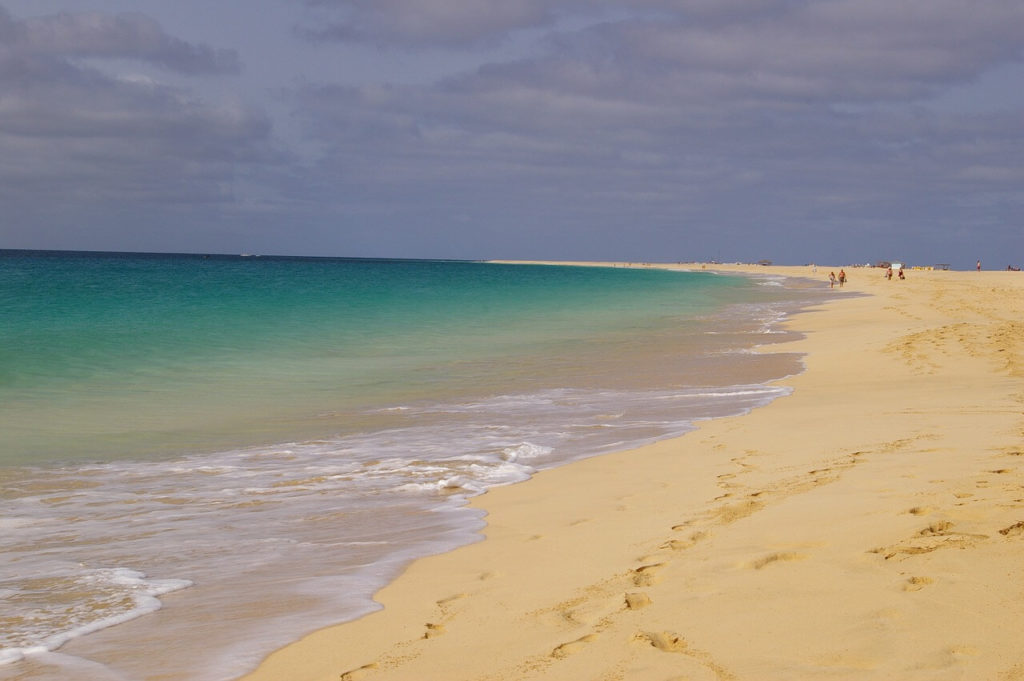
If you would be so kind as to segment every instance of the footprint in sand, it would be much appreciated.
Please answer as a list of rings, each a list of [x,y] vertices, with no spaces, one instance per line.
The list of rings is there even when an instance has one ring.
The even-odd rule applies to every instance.
[[[560,659],[577,652],[588,643],[598,638],[596,634],[587,634],[575,640],[560,645],[553,649],[551,656]]]
[[[934,580],[928,577],[918,576],[908,578],[903,587],[904,591],[911,592],[919,591],[926,586],[934,583]]]
[[[1020,521],[1016,523],[1000,530],[999,533],[1006,537],[1017,536],[1024,533],[1024,521]]]
[[[426,630],[422,637],[424,639],[436,638],[445,632],[445,628],[442,624],[432,623],[425,624]]]
[[[642,566],[631,571],[633,583],[637,586],[648,586],[658,583],[655,574],[664,564],[662,563],[656,563]]]
[[[583,626],[600,629],[609,616],[622,609],[622,604],[619,598],[595,591],[588,597],[581,597],[561,604],[555,611],[563,621],[575,627]]]
[[[689,651],[689,647],[685,639],[678,635],[672,632],[639,632],[633,635],[633,641],[643,644],[646,644],[665,652],[685,653]]]
[[[729,524],[749,516],[760,510],[765,506],[761,501],[748,500],[729,505],[723,505],[711,513],[721,524]]]
[[[940,521],[930,525],[918,532],[920,536],[933,536],[949,534],[949,530],[953,527],[953,523],[948,521]]]
[[[662,652],[684,654],[713,674],[715,679],[722,681],[734,681],[737,677],[715,661],[711,655],[704,651],[692,648],[684,638],[673,632],[665,631],[661,632],[639,632],[633,635],[632,641],[637,644],[650,646]]]
[[[466,593],[459,593],[436,601],[436,604],[440,610],[441,614],[444,616],[448,616],[448,615],[455,604],[460,600],[466,598]]]
[[[689,537],[681,540],[677,539],[673,539],[666,542],[659,547],[669,549],[673,551],[681,551],[692,547],[702,540],[708,537],[708,533],[703,531],[695,531],[689,535]]]
[[[437,605],[443,608],[448,606],[452,604],[457,601],[466,597],[466,593],[459,593],[436,601]]]
[[[873,549],[869,553],[883,554],[885,560],[889,560],[898,556],[904,557],[929,553],[944,548],[969,548],[981,541],[988,539],[987,535],[952,532],[953,523],[946,521],[938,521],[919,531],[915,536],[891,546]]]
[[[772,564],[779,562],[785,562],[802,560],[808,557],[807,555],[793,552],[775,552],[767,555],[749,564],[754,570],[760,570]]]
[[[371,663],[349,671],[345,672],[340,675],[340,681],[359,681],[366,678],[371,671],[377,668],[377,663]]]
[[[652,601],[645,593],[639,592],[634,592],[630,593],[626,593],[624,597],[627,609],[632,610],[638,610],[650,605]]]

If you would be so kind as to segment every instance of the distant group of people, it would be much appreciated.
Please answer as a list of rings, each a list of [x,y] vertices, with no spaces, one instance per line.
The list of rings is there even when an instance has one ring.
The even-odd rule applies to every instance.
[[[830,282],[830,288],[834,288],[835,284],[838,282],[841,289],[844,285],[847,277],[844,269],[841,269],[838,276],[838,278],[834,272],[830,272],[829,278]]]
[[[881,262],[879,266],[888,266],[884,275],[887,280],[891,280],[895,274],[899,280],[906,280],[903,266],[897,263],[899,267],[895,273],[892,266]],[[843,288],[847,278],[845,270],[841,269],[837,277],[834,271],[829,273],[829,278],[830,288],[834,288],[837,283]],[[1007,266],[1007,271],[1021,271],[1021,268],[1011,265]],[[976,263],[976,270],[981,272],[981,262],[979,259]],[[948,265],[936,267],[948,269]],[[814,266],[814,271],[817,272],[817,266]]]
[[[891,280],[893,276],[893,269],[890,265],[887,269],[886,276],[887,280]],[[898,270],[898,279],[903,280],[905,279],[904,271],[901,265]]]

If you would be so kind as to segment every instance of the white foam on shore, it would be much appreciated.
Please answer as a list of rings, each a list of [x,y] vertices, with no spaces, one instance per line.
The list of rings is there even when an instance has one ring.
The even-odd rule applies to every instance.
[[[74,572],[67,570],[62,574],[41,575],[37,573],[32,575],[33,583],[43,580],[77,590],[80,598],[70,604],[56,604],[52,607],[36,607],[35,611],[20,619],[22,627],[5,635],[5,645],[0,650],[0,664],[15,662],[29,656],[55,651],[70,640],[155,612],[161,608],[159,596],[192,586],[192,581],[180,579],[149,579],[144,573],[127,568],[107,568]],[[19,596],[19,590],[5,589],[0,598],[12,600]],[[14,619],[15,611],[8,609],[4,616]],[[19,640],[23,642],[21,646],[14,644]]]
[[[401,410],[407,426],[339,438],[151,462],[117,462],[51,469],[24,469],[5,500],[4,529],[12,560],[0,567],[0,592],[6,615],[23,624],[0,634],[0,663],[59,648],[71,639],[157,611],[161,595],[197,582],[243,598],[259,585],[240,575],[253,564],[288,570],[297,589],[305,579],[321,578],[315,571],[304,578],[297,559],[378,564],[411,548],[420,555],[471,541],[475,530],[462,516],[425,516],[415,511],[456,507],[491,487],[523,481],[542,467],[687,432],[696,419],[745,411],[782,394],[781,389],[756,385],[668,391],[632,391],[563,389],[494,397],[470,402],[422,405]],[[361,611],[379,582],[368,579],[357,609]],[[56,561],[48,546],[70,551],[75,561]],[[53,617],[39,617],[49,591],[55,604]],[[372,519],[389,512],[386,529]],[[288,630],[280,643],[303,633]],[[81,599],[61,602],[78,591]],[[335,619],[346,614],[329,609]]]

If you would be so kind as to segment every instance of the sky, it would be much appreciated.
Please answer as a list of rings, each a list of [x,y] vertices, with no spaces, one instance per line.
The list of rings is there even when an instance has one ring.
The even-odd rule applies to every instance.
[[[1015,0],[340,0],[0,0],[0,248],[281,254],[324,256],[477,259],[588,259],[665,262],[703,260],[846,264],[884,260],[997,269],[1024,264],[1024,2]]]

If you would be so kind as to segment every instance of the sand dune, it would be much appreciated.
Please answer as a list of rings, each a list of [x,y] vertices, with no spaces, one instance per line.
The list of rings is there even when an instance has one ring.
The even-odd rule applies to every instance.
[[[793,393],[745,416],[710,421],[683,438],[575,463],[473,500],[489,514],[485,541],[414,563],[400,579],[377,594],[385,609],[352,623],[326,629],[272,655],[247,681],[548,680],[1024,679],[1024,456],[1024,273],[909,271],[907,281],[885,281],[880,270],[857,268],[833,300],[788,322],[807,337],[769,351],[805,352],[807,372],[783,381]],[[828,268],[757,268],[753,271],[821,278]]]

